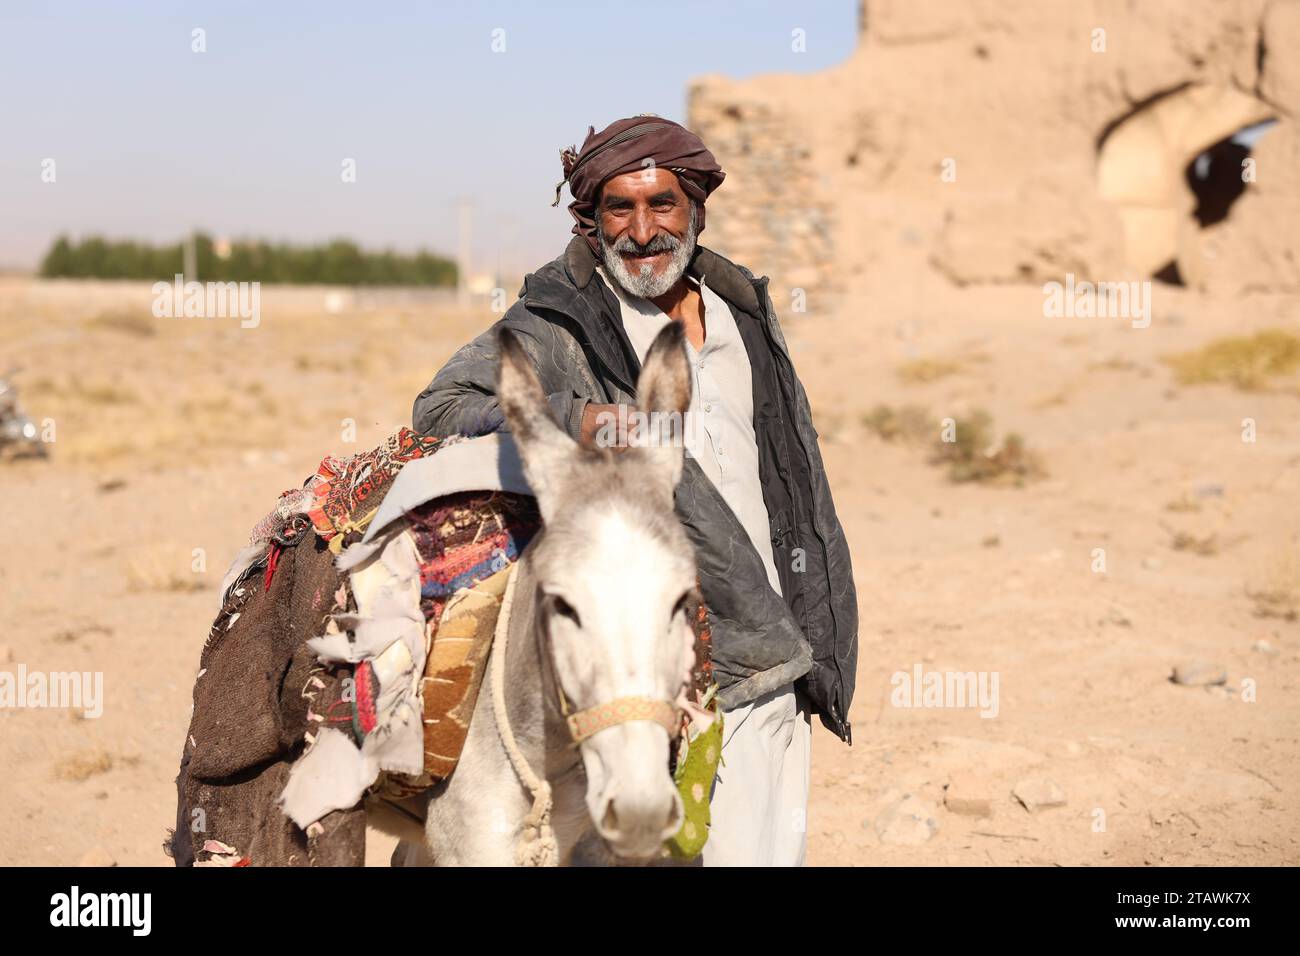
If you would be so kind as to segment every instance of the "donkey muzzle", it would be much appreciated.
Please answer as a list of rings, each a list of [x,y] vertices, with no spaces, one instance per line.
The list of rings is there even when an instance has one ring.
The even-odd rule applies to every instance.
[[[651,720],[633,720],[609,726],[583,740],[581,751],[587,778],[587,805],[596,830],[616,855],[627,858],[649,859],[659,854],[663,843],[679,830],[684,816],[681,798],[668,772],[669,736]]]

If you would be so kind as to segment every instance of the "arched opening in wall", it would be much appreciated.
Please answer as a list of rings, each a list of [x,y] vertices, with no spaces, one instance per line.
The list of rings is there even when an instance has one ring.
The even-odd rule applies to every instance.
[[[1098,189],[1101,197],[1115,205],[1123,231],[1124,258],[1129,266],[1160,281],[1183,285],[1187,266],[1194,268],[1200,230],[1223,220],[1248,185],[1241,166],[1255,140],[1274,123],[1271,107],[1254,97],[1231,88],[1208,85],[1186,85],[1148,99],[1106,126],[1098,145]]]
[[[1247,162],[1255,142],[1276,124],[1276,120],[1269,120],[1245,128],[1217,142],[1200,154],[1185,168],[1185,181],[1197,200],[1193,214],[1202,229],[1225,220],[1233,203],[1243,195],[1252,179]]]

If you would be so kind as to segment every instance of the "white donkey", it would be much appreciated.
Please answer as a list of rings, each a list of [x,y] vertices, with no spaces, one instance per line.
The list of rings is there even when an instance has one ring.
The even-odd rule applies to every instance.
[[[674,513],[673,493],[682,471],[683,444],[655,431],[650,442],[619,451],[581,447],[554,423],[529,358],[511,332],[500,336],[499,400],[539,506],[544,527],[518,561],[503,612],[509,614],[504,649],[498,633],[458,767],[428,797],[424,847],[405,843],[395,856],[409,865],[511,865],[518,862],[611,863],[653,860],[684,820],[682,804],[669,772],[669,747],[675,745],[692,659],[693,639],[688,612],[697,596],[694,554]],[[691,384],[680,326],[671,322],[652,344],[638,383],[640,410],[658,422],[684,423]],[[534,850],[544,842],[543,859],[528,857],[530,838]],[[541,817],[548,797],[554,800],[548,821]]]

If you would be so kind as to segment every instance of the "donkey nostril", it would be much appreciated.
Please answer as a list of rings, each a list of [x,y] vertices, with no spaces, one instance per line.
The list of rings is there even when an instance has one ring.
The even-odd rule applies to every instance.
[[[614,833],[618,832],[618,818],[614,806],[614,801],[611,797],[606,804],[605,812],[602,817],[602,829],[609,833]]]

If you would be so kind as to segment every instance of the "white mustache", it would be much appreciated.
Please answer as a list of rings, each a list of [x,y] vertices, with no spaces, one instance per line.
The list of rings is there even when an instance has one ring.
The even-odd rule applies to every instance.
[[[629,236],[623,236],[612,245],[613,250],[620,253],[631,253],[642,256],[673,251],[680,247],[682,241],[675,237],[661,233],[643,246],[636,242]]]

